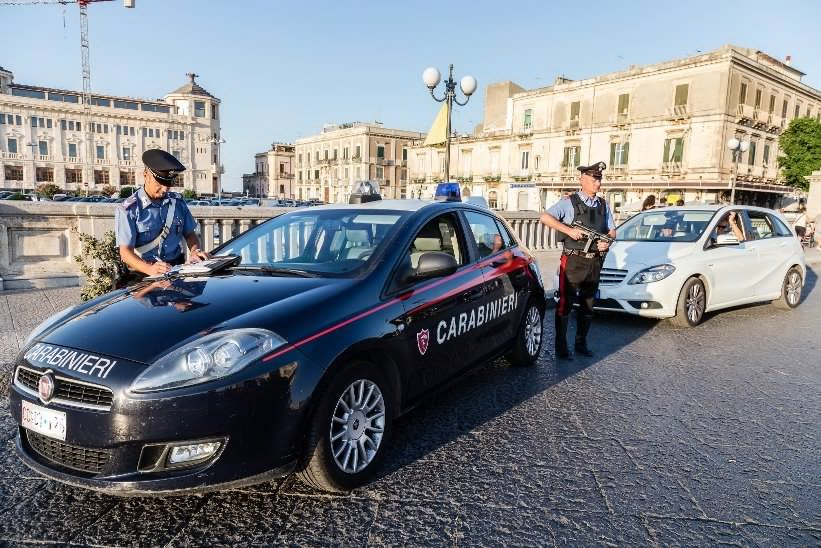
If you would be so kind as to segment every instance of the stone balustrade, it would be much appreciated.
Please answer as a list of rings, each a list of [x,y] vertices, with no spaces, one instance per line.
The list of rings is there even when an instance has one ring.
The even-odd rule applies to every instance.
[[[0,289],[21,289],[80,285],[82,276],[73,257],[81,251],[79,239],[72,229],[99,237],[114,229],[115,204],[6,201],[0,201]],[[208,251],[231,238],[270,218],[293,210],[288,208],[191,206],[191,212],[198,221],[203,246]],[[522,243],[533,251],[543,251],[557,248],[555,233],[539,223],[539,214],[530,212],[502,212]]]

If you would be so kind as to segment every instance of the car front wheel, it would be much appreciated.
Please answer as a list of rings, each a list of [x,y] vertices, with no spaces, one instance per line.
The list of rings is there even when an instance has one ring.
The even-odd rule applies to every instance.
[[[677,304],[676,315],[670,319],[671,323],[678,327],[693,327],[702,322],[706,306],[706,292],[703,282],[698,278],[694,277],[687,280],[681,290]]]
[[[785,309],[791,309],[795,308],[800,304],[803,281],[801,273],[798,268],[793,267],[787,273],[783,282],[781,296],[774,303],[777,307]]]
[[[531,301],[528,305],[516,336],[513,349],[507,357],[510,362],[516,366],[529,366],[535,364],[542,348],[543,334],[543,311],[539,308],[535,302]]]
[[[304,463],[299,475],[303,482],[316,489],[333,492],[345,492],[367,482],[373,475],[383,455],[391,433],[391,417],[395,406],[389,383],[376,367],[366,362],[354,362],[342,366],[340,372],[323,394],[313,415],[308,435]]]

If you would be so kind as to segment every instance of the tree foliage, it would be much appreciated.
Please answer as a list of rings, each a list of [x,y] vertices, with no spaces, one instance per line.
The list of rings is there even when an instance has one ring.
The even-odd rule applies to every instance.
[[[122,198],[126,198],[130,196],[136,191],[136,187],[130,186],[125,186],[120,189],[119,193],[119,197]]]
[[[37,193],[41,196],[43,196],[49,199],[52,199],[54,195],[61,192],[61,188],[55,184],[51,183],[44,183],[37,186]]]
[[[814,171],[821,169],[821,122],[811,118],[796,118],[791,121],[788,127],[779,138],[779,144],[781,151],[779,161],[786,184],[806,190],[808,186],[807,178]]]
[[[85,283],[81,291],[81,300],[87,301],[115,289],[118,281],[126,274],[127,268],[120,258],[114,231],[106,231],[101,240],[91,235],[82,233],[73,228],[80,241],[81,245],[80,255],[74,256],[74,260],[80,265],[80,269],[85,277]]]
[[[101,194],[106,196],[107,197],[111,197],[117,194],[118,190],[115,186],[111,185],[104,185],[101,190]]]
[[[185,199],[195,199],[197,198],[197,194],[193,189],[189,189],[187,188],[182,191],[182,197]]]

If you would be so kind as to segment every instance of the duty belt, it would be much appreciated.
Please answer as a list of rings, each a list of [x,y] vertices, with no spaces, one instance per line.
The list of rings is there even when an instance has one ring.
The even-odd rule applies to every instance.
[[[585,258],[589,258],[604,257],[607,253],[606,251],[602,252],[597,251],[591,252],[586,253],[581,250],[571,249],[563,249],[562,254],[565,255],[575,255],[580,256]]]

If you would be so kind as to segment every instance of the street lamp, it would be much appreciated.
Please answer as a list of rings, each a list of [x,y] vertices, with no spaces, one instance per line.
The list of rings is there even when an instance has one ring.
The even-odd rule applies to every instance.
[[[749,141],[741,141],[736,138],[732,138],[727,141],[726,145],[729,150],[732,151],[732,157],[734,165],[734,173],[731,188],[731,196],[730,201],[731,205],[735,205],[735,192],[738,173],[738,164],[741,154],[749,149],[750,143]]]
[[[475,78],[471,76],[464,76],[459,83],[462,92],[466,98],[464,102],[460,102],[456,97],[456,82],[453,78],[453,65],[449,64],[449,77],[445,84],[445,95],[441,99],[436,97],[433,90],[437,87],[441,80],[440,72],[436,68],[432,67],[425,69],[422,76],[423,81],[428,88],[432,97],[438,102],[446,102],[447,106],[447,121],[445,171],[445,181],[450,181],[450,175],[449,171],[450,163],[451,135],[451,116],[453,102],[460,106],[465,106],[477,87],[477,82]]]
[[[218,176],[218,202],[221,201],[221,184],[220,161],[220,145],[226,143],[226,140],[221,137],[219,138],[212,138],[210,142],[216,146],[216,156],[217,162],[215,166],[215,170]]]

